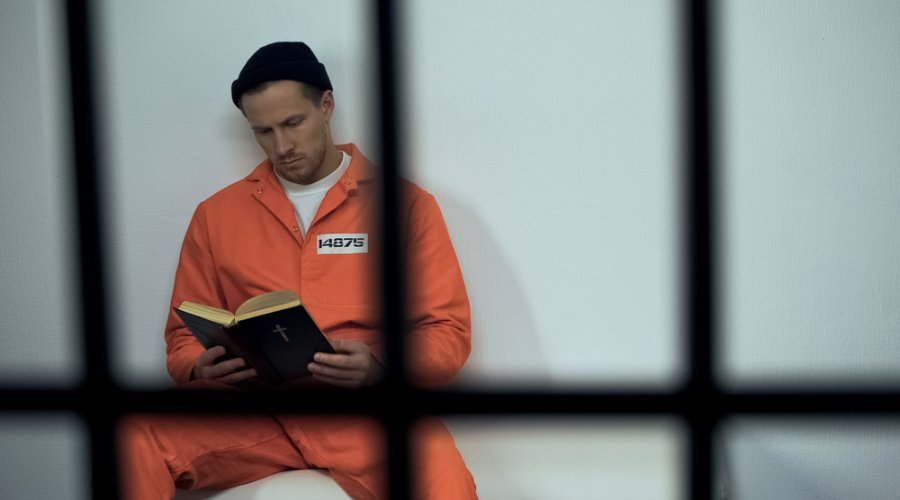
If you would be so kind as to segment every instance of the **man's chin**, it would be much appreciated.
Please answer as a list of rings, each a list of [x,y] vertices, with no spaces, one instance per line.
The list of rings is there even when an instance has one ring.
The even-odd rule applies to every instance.
[[[276,170],[281,177],[291,182],[298,184],[311,184],[314,173],[314,169],[305,168],[302,166],[295,163],[289,167],[281,165]]]

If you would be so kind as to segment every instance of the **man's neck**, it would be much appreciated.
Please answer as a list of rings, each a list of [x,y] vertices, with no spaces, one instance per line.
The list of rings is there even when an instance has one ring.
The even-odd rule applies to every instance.
[[[327,167],[322,178],[326,177],[336,170],[340,165],[343,157],[341,152],[333,143],[326,151],[325,157],[323,161]]]

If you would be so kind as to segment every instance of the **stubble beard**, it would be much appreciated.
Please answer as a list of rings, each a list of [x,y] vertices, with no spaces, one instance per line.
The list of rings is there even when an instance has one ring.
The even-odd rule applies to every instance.
[[[319,149],[313,151],[308,155],[303,156],[296,159],[294,164],[287,166],[283,165],[279,172],[280,175],[289,181],[298,184],[306,185],[318,181],[323,170],[326,153],[326,147],[324,143]]]

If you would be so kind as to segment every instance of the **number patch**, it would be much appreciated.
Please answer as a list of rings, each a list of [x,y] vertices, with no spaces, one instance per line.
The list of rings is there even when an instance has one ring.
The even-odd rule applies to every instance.
[[[322,234],[317,236],[317,254],[347,254],[368,253],[368,233],[342,233],[340,234]]]

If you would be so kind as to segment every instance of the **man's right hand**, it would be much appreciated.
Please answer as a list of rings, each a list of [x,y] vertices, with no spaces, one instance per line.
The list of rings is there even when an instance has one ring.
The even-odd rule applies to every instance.
[[[232,358],[218,363],[214,361],[222,356],[227,352],[223,346],[215,346],[206,350],[199,356],[193,369],[192,379],[207,379],[230,384],[237,384],[254,377],[258,374],[253,368],[245,369],[246,363],[243,358]]]

